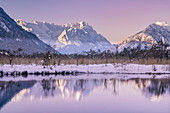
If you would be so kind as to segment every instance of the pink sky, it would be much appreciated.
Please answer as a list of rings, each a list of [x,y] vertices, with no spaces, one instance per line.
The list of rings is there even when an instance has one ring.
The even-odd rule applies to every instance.
[[[17,18],[32,22],[36,20],[40,21],[44,21],[51,22],[57,24],[61,24],[72,23],[80,21],[85,21],[92,25],[96,31],[106,37],[110,42],[115,43],[120,42],[126,38],[142,30],[148,26],[148,25],[158,21],[164,21],[170,24],[170,0],[0,0],[0,7],[4,8],[5,11],[13,18]]]

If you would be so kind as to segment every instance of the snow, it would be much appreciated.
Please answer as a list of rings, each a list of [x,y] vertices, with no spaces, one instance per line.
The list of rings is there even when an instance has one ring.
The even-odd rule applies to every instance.
[[[157,25],[162,26],[170,26],[165,22],[156,22]]]
[[[64,44],[67,45],[68,44],[68,40],[69,40],[65,29],[60,36],[58,38],[59,42]]]
[[[0,27],[2,27],[6,32],[10,32],[10,31],[6,25],[4,24],[6,23],[0,22]]]
[[[123,51],[123,49],[128,47],[133,48],[137,48],[140,44],[141,48],[141,49],[145,49],[145,45],[147,48],[151,48],[153,44],[156,44],[162,41],[162,42],[170,45],[170,27],[167,23],[163,22],[157,22],[155,23],[150,25],[145,29],[138,33],[130,37],[129,37],[119,44],[118,45],[118,50],[119,52]],[[115,52],[115,48],[113,48],[112,52]]]
[[[83,21],[82,22],[81,20],[80,25],[81,30],[83,27],[88,25],[89,24]]]
[[[33,21],[33,24],[38,24],[37,21]]]
[[[79,29],[83,29],[84,27],[88,26],[88,23],[83,21],[82,21],[75,23],[65,24],[64,27],[72,28]]]
[[[166,50],[169,51],[170,49],[170,47],[167,47]]]
[[[90,65],[59,65],[61,66],[55,65],[51,65],[45,68],[41,65],[34,65],[36,64],[28,65],[15,65],[11,66],[11,65],[6,64],[4,65],[0,65],[0,71],[7,72],[11,72],[18,71],[20,72],[24,71],[33,72],[40,72],[45,71],[52,72],[59,71],[57,72],[65,71],[69,71],[71,72],[75,71],[87,73],[100,74],[118,73],[121,74],[131,74],[135,73],[138,74],[153,73],[157,73],[170,74],[170,65],[148,65],[130,64],[110,64],[104,65],[106,64]]]
[[[21,43],[21,40],[17,38],[16,37],[16,41],[20,41]]]
[[[35,36],[34,35],[29,33],[25,31],[19,26],[16,23],[10,16],[3,11],[0,11],[0,28],[1,30],[0,35],[2,39],[2,42],[0,39],[0,49],[3,50],[3,49],[6,50],[15,51],[19,48],[22,48],[22,53],[27,54],[39,53],[43,53],[47,52],[47,49],[51,51],[53,51],[55,50],[44,43]],[[15,21],[17,21],[24,26],[27,26],[27,23],[23,21],[17,20]],[[39,44],[40,45],[36,45],[35,42],[36,40]]]
[[[81,53],[84,51],[89,51],[90,49],[94,50],[98,50],[99,48],[102,52],[104,50],[111,45],[109,41],[105,38],[96,32],[92,27],[93,26],[88,25],[88,23],[83,21],[81,22],[73,23],[60,26],[62,25],[58,25],[52,24],[45,22],[37,22],[37,21],[32,23],[26,22],[22,20],[18,19],[15,19],[15,20],[19,26],[20,25],[24,30],[29,31],[37,35],[38,38],[47,44],[52,46],[56,50],[64,54]],[[89,43],[94,43],[94,45],[89,46]]]

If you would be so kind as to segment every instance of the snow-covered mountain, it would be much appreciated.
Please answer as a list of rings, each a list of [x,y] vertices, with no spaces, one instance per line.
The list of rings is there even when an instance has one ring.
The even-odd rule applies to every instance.
[[[129,47],[132,48],[137,48],[135,47],[139,46],[143,49],[144,49],[146,45],[149,49],[153,44],[157,44],[161,42],[165,44],[166,44],[170,45],[170,25],[166,24],[168,23],[162,22],[158,22],[154,23],[150,25],[144,30],[124,40],[122,43],[118,44],[118,50],[121,51],[125,48]]]
[[[110,46],[111,45],[109,41],[101,35],[96,32],[89,24],[83,21],[78,23],[74,23],[63,25],[57,25],[45,22],[37,22],[37,21],[30,23],[31,22],[26,22],[20,19],[15,19],[15,20],[19,26],[20,25],[22,28],[35,34],[45,43],[50,45],[57,50],[62,53],[70,54],[71,53],[80,53],[84,51],[89,51],[90,49],[95,50],[99,50],[97,49],[104,50]]]
[[[10,50],[10,52],[16,51],[20,48],[22,49],[22,53],[23,52],[26,54],[31,54],[36,52],[43,53],[47,52],[48,51],[54,51],[54,49],[47,45],[38,38],[33,33],[25,31],[23,28],[18,25],[17,24],[13,19],[6,14],[2,8],[0,8],[0,49],[9,50]]]

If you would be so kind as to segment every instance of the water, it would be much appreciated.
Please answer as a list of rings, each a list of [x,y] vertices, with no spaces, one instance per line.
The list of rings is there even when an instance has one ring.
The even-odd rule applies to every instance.
[[[130,78],[129,79],[112,77],[106,78],[102,77],[102,78],[97,77],[91,79],[83,78],[71,79],[73,78],[67,79],[63,78],[59,79],[46,78],[42,80],[16,81],[0,81],[0,112],[3,113],[114,113],[170,113],[170,78],[156,79],[152,78],[148,79]]]

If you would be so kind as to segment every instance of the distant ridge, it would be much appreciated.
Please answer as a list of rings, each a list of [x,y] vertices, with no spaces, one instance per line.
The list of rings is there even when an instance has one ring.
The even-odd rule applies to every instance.
[[[52,51],[54,52],[55,50],[49,46],[44,43],[40,40],[33,34],[22,29],[22,27],[18,26],[16,22],[10,17],[6,14],[2,8],[0,8],[0,49],[3,50],[9,50],[10,52],[17,51],[20,47],[23,53],[24,52],[26,54],[30,54],[38,52],[39,53],[46,53],[48,51]]]
[[[125,48],[129,48],[127,47],[133,48],[137,48],[139,45],[141,48],[142,49],[146,48],[144,47],[151,48],[152,45],[156,44],[161,43],[165,44],[170,45],[170,25],[169,25],[165,22],[157,22],[155,23],[154,23],[150,25],[145,29],[132,36],[127,38],[122,42],[117,45],[118,51],[122,51]],[[113,49],[113,47],[111,48],[109,47],[108,49],[113,52],[115,52],[116,45]]]

